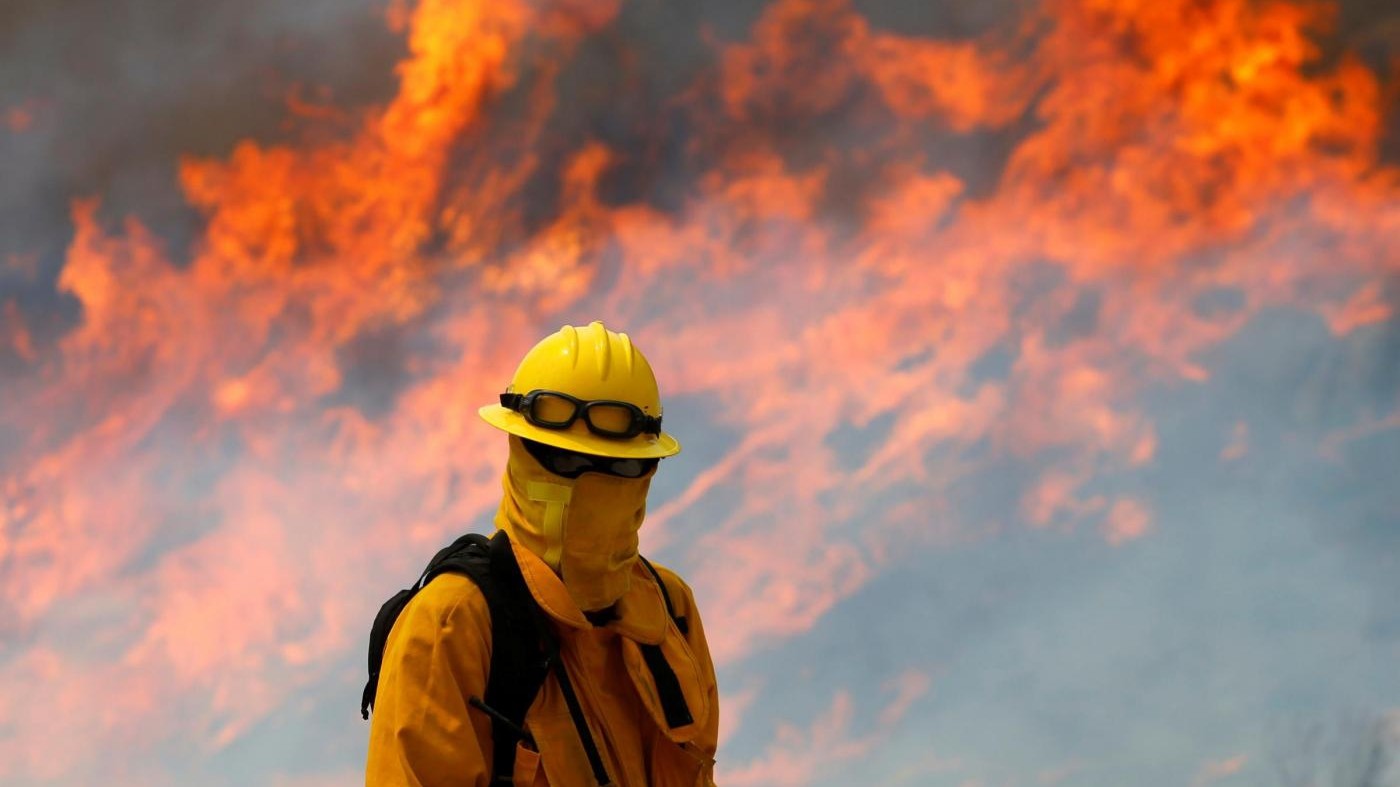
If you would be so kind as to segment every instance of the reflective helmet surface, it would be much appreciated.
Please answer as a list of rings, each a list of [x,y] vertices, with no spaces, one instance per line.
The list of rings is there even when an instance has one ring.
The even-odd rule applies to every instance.
[[[645,415],[661,417],[662,409],[655,376],[648,362],[626,334],[608,330],[600,320],[585,326],[566,326],[539,342],[524,356],[506,392],[524,395],[536,390],[557,391],[586,401],[607,400],[628,402],[640,408]],[[596,455],[633,458],[654,458],[675,455],[681,446],[672,435],[643,433],[632,438],[620,439],[594,434],[580,416],[568,429],[552,429],[531,424],[523,415],[497,403],[480,408],[479,414],[488,423],[511,434],[557,447]]]

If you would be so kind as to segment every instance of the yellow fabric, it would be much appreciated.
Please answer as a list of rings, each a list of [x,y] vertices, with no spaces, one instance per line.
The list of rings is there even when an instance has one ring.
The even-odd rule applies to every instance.
[[[586,326],[566,326],[542,340],[529,351],[519,365],[506,391],[525,395],[536,389],[563,392],[585,401],[607,400],[627,402],[636,405],[647,415],[661,417],[663,412],[655,376],[645,357],[626,334],[609,330],[598,320]],[[679,443],[671,434],[642,434],[627,440],[599,436],[591,433],[581,418],[565,431],[534,426],[522,414],[493,403],[479,409],[479,414],[488,423],[511,434],[566,449],[590,454],[631,458],[659,458],[673,455],[682,450]]]
[[[546,546],[543,557],[547,565],[556,572],[560,571],[562,562],[565,514],[572,495],[572,487],[556,483],[537,481],[526,482],[525,499],[532,503],[544,505],[542,520],[543,539]]]
[[[625,594],[638,552],[638,532],[645,515],[646,499],[652,473],[634,480],[588,471],[575,480],[551,474],[527,451],[520,437],[510,436],[509,459],[503,482],[504,494],[494,524],[538,556],[560,575],[579,609],[591,611],[608,607]]]
[[[719,721],[716,681],[703,627],[689,587],[673,573],[658,566],[678,614],[687,617],[690,632],[683,636],[667,615],[659,589],[645,567],[634,561],[630,566],[628,588],[617,602],[618,619],[601,628],[589,624],[564,584],[532,550],[516,543],[514,551],[529,589],[560,633],[561,655],[613,784],[623,787],[711,787]],[[492,754],[490,718],[467,705],[467,697],[484,695],[491,650],[491,634],[486,601],[470,579],[450,574],[436,578],[407,605],[389,636],[371,730],[366,780],[367,787],[489,787]],[[557,682],[547,679],[525,721],[538,746],[538,754],[518,747],[514,783],[522,787],[591,787],[591,770]],[[667,730],[653,679],[641,660],[639,643],[659,643],[673,668],[695,721],[677,730]]]

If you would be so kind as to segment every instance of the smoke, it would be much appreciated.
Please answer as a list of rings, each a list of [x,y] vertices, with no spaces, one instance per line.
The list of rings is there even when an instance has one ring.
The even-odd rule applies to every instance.
[[[286,98],[295,93],[303,102],[349,108],[384,100],[394,88],[392,65],[403,53],[403,40],[384,25],[382,2],[232,3],[189,4],[164,0],[121,0],[103,4],[74,0],[14,0],[0,9],[0,110],[24,113],[25,124],[0,131],[0,299],[16,299],[38,342],[44,345],[71,328],[78,315],[74,302],[57,296],[54,284],[73,230],[69,215],[72,199],[100,197],[102,222],[113,225],[134,214],[155,231],[178,265],[188,258],[187,246],[199,231],[199,219],[179,190],[175,172],[182,155],[225,155],[240,138],[277,139],[288,134]],[[17,373],[12,357],[0,350],[0,372]]]
[[[1018,538],[1077,537],[1107,551],[1201,535],[1163,465],[1274,474],[1268,492],[1298,485],[1299,530],[1341,512],[1340,538],[1380,588],[1371,631],[1393,637],[1389,567],[1397,385],[1395,180],[1383,157],[1392,84],[1381,80],[1393,10],[1347,4],[1331,39],[1323,10],[1280,3],[957,5],[787,0],[766,5],[633,3],[183,4],[133,0],[106,4],[10,3],[2,13],[0,190],[0,626],[1,717],[32,720],[0,731],[0,775],[81,782],[113,751],[159,754],[116,778],[145,783],[216,771],[249,750],[280,763],[286,715],[324,721],[350,679],[367,612],[447,536],[481,520],[498,496],[499,443],[473,420],[530,343],[559,324],[601,315],[633,334],[652,359],[687,451],[666,464],[644,537],[697,587],[724,678],[748,698],[744,730],[796,729],[796,745],[735,744],[739,772],[761,779],[810,747],[865,757],[921,710],[911,689],[883,711],[858,700],[871,642],[895,653],[929,578],[909,561],[938,554],[954,584],[1015,602],[938,611],[940,629],[998,637],[1024,618],[1073,617],[1052,603],[1120,582],[1179,611],[1197,596],[1153,597],[1130,579],[1145,557],[1072,556],[1087,579],[1054,596],[1023,541],[994,584],[960,573],[949,552]],[[836,693],[820,696],[780,661],[808,640],[842,644]],[[1028,638],[1104,697],[1117,684],[1082,670],[1091,660],[1034,630]],[[350,727],[317,754],[343,771]],[[1180,417],[1193,394],[1224,403],[1201,420]],[[827,721],[785,728],[779,715],[807,707]],[[927,664],[889,661],[882,675],[927,675]],[[957,658],[925,630],[915,651]],[[1316,446],[1332,451],[1336,472],[1316,473]],[[1115,725],[1095,716],[1078,727],[1086,739]],[[1233,530],[1232,556],[1259,539]],[[1311,35],[1345,42],[1315,54]]]

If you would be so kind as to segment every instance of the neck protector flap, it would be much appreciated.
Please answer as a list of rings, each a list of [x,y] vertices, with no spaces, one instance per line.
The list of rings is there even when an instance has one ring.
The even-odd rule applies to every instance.
[[[507,531],[512,540],[539,556],[561,579],[581,611],[606,608],[625,595],[638,553],[638,532],[645,515],[646,497],[653,472],[634,480],[589,471],[572,480],[548,472],[529,454],[520,438],[512,434],[507,468],[503,481],[504,494],[494,524]]]

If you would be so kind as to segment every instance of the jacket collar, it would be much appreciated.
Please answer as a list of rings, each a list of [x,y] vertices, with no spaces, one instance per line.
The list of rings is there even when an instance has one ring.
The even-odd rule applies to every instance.
[[[656,725],[672,742],[683,743],[693,740],[705,729],[712,710],[699,665],[685,638],[670,621],[661,591],[652,575],[638,561],[634,564],[628,590],[617,603],[617,617],[606,626],[623,636],[622,660],[644,706]],[[512,541],[511,546],[529,591],[544,612],[564,627],[590,631],[593,627],[573,600],[564,584],[542,559],[528,549]],[[643,654],[643,646],[659,646],[661,654],[672,670],[693,720],[690,724],[672,728],[667,722],[655,677]]]
[[[632,567],[628,590],[619,600],[616,607],[617,617],[608,623],[607,627],[630,639],[642,644],[658,645],[665,639],[669,622],[663,598],[655,580],[639,561],[635,561]],[[576,604],[562,581],[541,558],[529,549],[512,540],[511,546],[522,575],[531,594],[544,612],[563,626],[587,631],[593,627]]]

